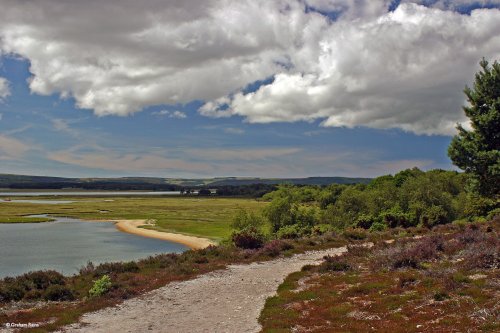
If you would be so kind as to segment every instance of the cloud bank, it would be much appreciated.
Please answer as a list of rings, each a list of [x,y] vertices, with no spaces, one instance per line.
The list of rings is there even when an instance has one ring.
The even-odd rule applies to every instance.
[[[127,115],[152,105],[187,103],[194,100],[206,101],[199,113],[210,117],[240,116],[250,123],[309,121],[320,120],[325,127],[348,127],[397,128],[419,134],[452,134],[456,122],[465,121],[460,107],[464,102],[462,88],[472,78],[481,57],[500,59],[500,9],[477,9],[466,15],[455,11],[466,6],[498,6],[499,1],[434,1],[432,6],[422,6],[429,1],[404,1],[395,9],[391,0],[276,0],[221,0],[121,1],[70,1],[50,0],[30,1],[0,0],[0,53],[21,56],[30,61],[30,89],[36,94],[49,95],[55,93],[75,99],[77,107],[91,109],[98,115]],[[6,98],[9,92],[7,82],[0,78],[0,98]],[[247,86],[261,79],[269,82],[249,92]]]

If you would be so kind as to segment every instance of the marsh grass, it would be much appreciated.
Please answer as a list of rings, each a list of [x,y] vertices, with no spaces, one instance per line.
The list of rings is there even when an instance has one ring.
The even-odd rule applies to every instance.
[[[157,222],[149,228],[161,231],[173,232],[209,238],[218,241],[229,237],[231,233],[231,219],[236,212],[242,209],[252,212],[258,212],[268,204],[253,199],[237,198],[172,197],[98,197],[92,198],[70,197],[61,197],[56,200],[63,200],[74,201],[70,203],[49,205],[44,204],[11,202],[0,202],[0,223],[45,222],[53,220],[49,218],[28,218],[27,215],[46,214],[53,216],[78,218],[85,220],[99,220],[136,219],[153,220]],[[50,196],[46,198],[39,198],[50,200]]]

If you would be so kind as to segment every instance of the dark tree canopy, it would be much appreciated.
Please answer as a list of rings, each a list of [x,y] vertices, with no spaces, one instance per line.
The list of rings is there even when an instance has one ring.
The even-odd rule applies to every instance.
[[[473,189],[486,196],[495,197],[499,195],[500,181],[500,65],[496,60],[491,67],[484,58],[480,63],[481,69],[477,74],[472,88],[466,87],[464,91],[470,105],[463,108],[472,125],[472,130],[468,131],[460,125],[457,126],[458,134],[453,138],[448,150],[448,154],[453,163],[470,175],[472,180]]]

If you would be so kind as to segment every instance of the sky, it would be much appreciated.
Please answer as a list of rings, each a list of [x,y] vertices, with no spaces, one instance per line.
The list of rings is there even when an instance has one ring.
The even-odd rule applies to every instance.
[[[454,169],[445,152],[458,123],[468,124],[461,107],[465,104],[464,87],[471,84],[483,57],[489,61],[500,60],[500,0],[467,1],[463,0],[214,0],[82,1],[60,0],[0,0],[0,173],[80,177],[156,176],[163,177],[284,177],[333,176],[374,177],[412,167]]]

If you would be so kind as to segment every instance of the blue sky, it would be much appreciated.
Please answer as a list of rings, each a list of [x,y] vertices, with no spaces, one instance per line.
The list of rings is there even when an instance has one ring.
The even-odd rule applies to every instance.
[[[478,7],[494,8],[496,3],[460,3],[455,9],[436,0],[426,7],[415,4],[391,6],[382,1],[386,9],[352,8],[347,0],[339,11],[338,1],[313,1],[307,5],[324,14],[313,13],[290,0],[291,8],[304,17],[298,22],[303,25],[292,38],[303,38],[306,31],[312,33],[298,50],[296,44],[282,45],[283,35],[268,41],[265,31],[256,30],[249,38],[252,48],[224,38],[233,30],[229,23],[223,26],[224,31],[209,31],[221,47],[214,49],[195,38],[203,34],[195,23],[189,30],[176,32],[174,41],[185,51],[187,39],[197,47],[196,55],[189,59],[170,47],[163,50],[155,66],[148,67],[159,43],[148,44],[152,50],[141,54],[118,43],[118,34],[93,39],[90,25],[87,36],[68,33],[59,23],[51,27],[50,11],[41,10],[44,25],[9,16],[10,21],[0,26],[0,76],[6,84],[9,93],[0,94],[0,173],[82,177],[123,176],[198,177],[234,176],[283,177],[329,176],[378,176],[411,167],[453,169],[446,152],[456,122],[464,120],[460,107],[464,102],[461,90],[471,79],[481,55],[494,60],[500,53],[497,24],[493,18],[500,16],[496,8],[470,13]],[[397,20],[402,26],[413,21],[408,37],[387,31],[376,35],[380,43],[371,43],[373,31],[382,20]],[[462,27],[462,16],[481,15],[485,16],[484,38],[479,41],[467,35],[469,26]],[[448,67],[441,69],[438,60],[408,57],[416,52],[437,52],[450,59]],[[349,50],[337,36],[340,29],[361,39],[351,39],[354,50]],[[435,43],[443,38],[437,18],[442,16],[449,25],[448,42]],[[465,40],[482,51],[456,56]],[[385,63],[385,58],[401,70],[413,71],[411,77],[402,78]],[[153,29],[168,29],[161,26],[170,19],[166,13],[162,23]],[[91,12],[95,25],[100,25],[98,14]],[[413,37],[420,28],[429,36]],[[390,50],[379,46],[384,43],[398,46]],[[364,59],[356,47],[366,51],[369,58]],[[352,70],[352,61],[365,64]],[[211,12],[207,17],[217,20],[219,15]],[[118,70],[124,63],[129,66],[123,73]],[[133,29],[116,22],[120,29]],[[338,18],[324,13],[341,13]],[[26,35],[17,35],[21,26]],[[62,32],[49,35],[60,28]]]
[[[261,124],[247,124],[240,116],[221,120],[205,117],[196,113],[201,102],[194,102],[186,105],[149,107],[142,112],[125,117],[111,116],[97,117],[89,110],[76,109],[72,98],[61,100],[58,95],[44,96],[30,93],[27,82],[30,76],[27,60],[4,57],[1,72],[11,83],[11,97],[0,105],[1,118],[0,131],[29,145],[30,149],[22,158],[2,161],[1,172],[46,175],[79,176],[106,176],[149,175],[170,177],[223,176],[299,177],[306,176],[374,176],[416,165],[425,168],[452,168],[445,151],[451,137],[445,136],[416,135],[398,130],[381,130],[362,128],[320,128],[318,121],[312,122]],[[50,153],[67,150],[81,145],[92,151],[109,150],[121,155],[132,154],[139,156],[150,153],[180,158],[188,162],[212,164],[216,167],[205,171],[164,170],[130,170],[109,170],[105,168],[93,168],[58,162],[49,157]],[[270,156],[248,160],[229,156],[229,162],[221,157],[213,159],[198,152],[185,153],[190,150],[238,152],[244,155],[246,151],[270,150]],[[180,119],[154,114],[161,110],[182,111],[187,117]],[[233,165],[234,170],[217,171],[216,166],[227,162]],[[272,152],[295,148],[297,152],[274,157]],[[254,173],[251,168],[255,163],[263,167]],[[108,169],[114,169],[122,167],[110,165]],[[308,158],[314,159],[310,164]]]

